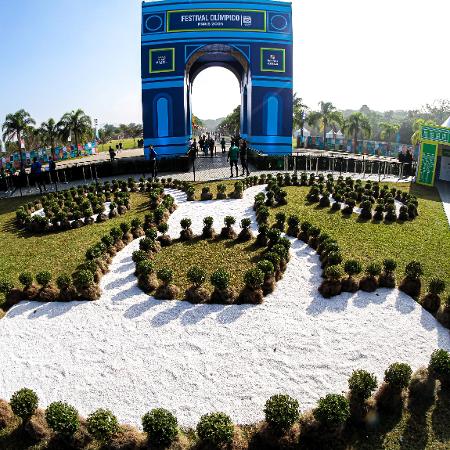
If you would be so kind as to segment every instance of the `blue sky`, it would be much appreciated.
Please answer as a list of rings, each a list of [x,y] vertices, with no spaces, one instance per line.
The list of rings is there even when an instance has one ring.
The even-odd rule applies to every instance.
[[[110,122],[114,123],[141,121],[140,88],[140,0],[0,0],[0,123],[8,113],[24,107],[40,122],[51,117],[58,118],[66,111],[80,107],[101,123]],[[415,108],[439,98],[450,98],[450,59],[448,55],[448,23],[450,16],[450,0],[427,0],[426,5],[420,0],[293,0],[295,36],[295,64],[294,87],[307,103],[314,108],[320,100],[331,101],[339,108],[358,108],[363,104],[379,110]],[[224,69],[212,68],[202,73],[194,85],[194,111],[200,118],[216,118],[224,115],[239,103],[239,91],[234,77]],[[422,59],[429,65],[419,64]]]

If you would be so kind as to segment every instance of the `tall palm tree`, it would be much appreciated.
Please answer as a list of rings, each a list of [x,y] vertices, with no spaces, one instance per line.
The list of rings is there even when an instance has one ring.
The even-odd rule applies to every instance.
[[[364,137],[370,137],[371,131],[371,126],[368,118],[363,113],[359,112],[355,112],[350,115],[345,121],[343,128],[345,132],[353,138],[353,144],[354,152],[356,153],[357,146],[358,142],[358,137],[360,134]]]
[[[319,124],[323,130],[323,138],[324,146],[325,148],[327,128],[332,126],[337,125],[341,126],[343,118],[341,113],[337,111],[334,105],[330,102],[325,102],[319,101],[320,111],[314,111],[309,114],[307,121],[310,125],[314,126]]]
[[[51,154],[53,161],[55,158],[55,150],[56,144],[60,137],[60,124],[56,123],[54,119],[50,118],[47,122],[42,122],[39,131],[40,135],[44,145],[49,146],[51,150]]]
[[[301,132],[301,140],[303,143],[304,131],[304,126],[306,122],[306,115],[309,109],[307,105],[303,104],[302,98],[298,97],[296,93],[294,93],[293,102],[293,124],[295,129],[300,128]]]
[[[380,132],[380,138],[388,142],[388,151],[390,155],[391,145],[392,139],[396,136],[400,129],[400,125],[395,123],[387,122],[381,122],[379,125],[381,131]]]
[[[78,145],[83,137],[87,135],[92,132],[92,123],[91,118],[84,113],[81,109],[64,114],[60,122],[63,133],[66,140],[71,133],[73,133],[77,152],[78,152]]]
[[[21,140],[26,130],[36,124],[34,120],[28,112],[22,109],[15,113],[7,115],[5,121],[2,126],[3,136],[3,140],[7,141],[11,141],[15,138],[17,139],[19,151],[20,158],[21,170],[23,167],[23,159],[21,145]]]
[[[414,132],[411,138],[411,142],[414,146],[415,145],[421,144],[422,140],[422,137],[421,130],[423,126],[432,126],[430,127],[438,126],[436,122],[432,120],[428,120],[421,118],[419,118],[415,120],[413,127]]]

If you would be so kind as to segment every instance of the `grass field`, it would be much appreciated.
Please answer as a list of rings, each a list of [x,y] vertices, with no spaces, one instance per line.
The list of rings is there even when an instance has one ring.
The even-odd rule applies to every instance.
[[[123,150],[135,149],[137,146],[138,139],[134,140],[136,139],[128,138],[130,139],[114,140],[113,140],[105,144],[100,144],[98,147],[98,151],[101,152],[106,152],[108,151],[110,146],[112,146],[115,151],[116,145],[117,143],[118,145],[121,141],[123,145]]]

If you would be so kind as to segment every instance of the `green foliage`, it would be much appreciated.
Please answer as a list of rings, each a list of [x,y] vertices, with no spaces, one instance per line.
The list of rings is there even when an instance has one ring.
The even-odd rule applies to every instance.
[[[36,280],[38,283],[40,285],[45,288],[46,287],[50,284],[52,277],[51,273],[47,271],[41,271],[43,272],[39,272],[36,276]]]
[[[372,277],[375,277],[380,275],[382,270],[381,264],[380,264],[376,262],[373,262],[367,265],[365,272],[368,273],[366,274]]]
[[[343,259],[342,254],[338,251],[333,251],[328,254],[328,258],[327,261],[328,265],[340,265]]]
[[[4,294],[5,295],[9,294],[14,288],[14,284],[5,278],[0,278],[0,293]]]
[[[50,428],[54,431],[63,435],[70,436],[74,434],[78,429],[80,425],[78,411],[72,406],[66,403],[60,402],[54,402],[49,405],[45,412],[45,418]]]
[[[114,244],[114,238],[110,235],[106,235],[101,238],[101,242],[108,248],[112,247]]]
[[[350,392],[355,396],[362,400],[368,399],[377,386],[377,380],[374,374],[372,374],[364,370],[355,370],[352,374],[348,381]]]
[[[281,259],[280,255],[274,252],[269,252],[264,255],[264,258],[272,263],[276,271],[277,270],[281,267],[280,266]]]
[[[150,443],[160,446],[169,446],[176,438],[178,434],[178,423],[176,417],[170,412],[162,408],[158,408],[146,413],[142,418],[142,423],[144,432],[147,433],[148,437]]]
[[[226,227],[230,228],[236,223],[236,219],[234,217],[230,216],[226,216],[224,219],[224,223],[226,226]]]
[[[317,407],[314,411],[314,417],[321,423],[329,427],[336,427],[345,423],[350,415],[350,409],[348,399],[342,395],[336,394],[329,394],[325,397],[320,399]]]
[[[94,276],[91,271],[85,270],[78,270],[80,271],[76,271],[73,275],[73,280],[74,284],[77,289],[81,289],[86,288],[94,284]]]
[[[216,412],[218,413],[213,413],[202,416],[197,426],[197,433],[202,441],[217,447],[221,445],[228,444],[232,442],[234,430],[234,426],[230,418],[224,413]]]
[[[19,276],[19,282],[26,288],[30,287],[32,285],[33,281],[33,275],[29,272],[22,272]]]
[[[266,259],[259,261],[257,264],[258,269],[262,271],[266,276],[271,275],[273,275],[275,271],[274,266],[272,262]]]
[[[384,381],[393,387],[398,389],[402,389],[406,388],[409,384],[411,379],[412,373],[412,369],[408,364],[402,363],[392,363],[389,367],[385,372]]]
[[[264,410],[266,422],[274,429],[277,431],[284,431],[290,429],[294,423],[299,420],[299,404],[297,400],[287,395],[278,394],[280,395],[275,395],[266,401]]]
[[[264,282],[264,273],[257,267],[254,268],[249,270],[245,273],[244,278],[244,279],[246,286],[252,289],[260,289],[262,285]]]
[[[136,217],[131,220],[131,228],[133,229],[137,229],[142,227],[142,220],[140,218]]]
[[[149,227],[145,232],[145,234],[146,238],[151,240],[154,241],[156,240],[158,235],[157,230],[157,229],[153,227]]]
[[[405,272],[405,276],[408,278],[413,279],[415,280],[420,278],[423,274],[423,267],[421,263],[417,261],[411,261],[406,265]]]
[[[391,259],[387,258],[389,259],[384,259],[383,264],[384,271],[387,273],[392,273],[396,270],[397,266],[397,264],[395,260]]]
[[[345,262],[344,269],[345,273],[349,275],[350,276],[354,276],[360,274],[362,270],[362,266],[360,262],[357,260],[349,260]]]
[[[194,266],[189,269],[187,273],[187,277],[190,282],[197,287],[199,287],[205,283],[207,276],[207,275],[206,271],[198,266]]]
[[[137,250],[132,253],[132,261],[136,264],[140,263],[139,262],[147,260],[147,254],[145,251],[141,250]]]
[[[142,261],[141,261],[136,264],[136,274],[139,276],[147,276],[153,273],[154,271],[154,266],[153,262],[147,259]]]
[[[325,278],[329,280],[338,280],[342,278],[342,268],[338,265],[331,265],[333,266],[329,266],[325,269],[324,274]]]
[[[430,281],[428,287],[428,291],[429,293],[434,295],[438,295],[444,292],[446,286],[444,281],[438,278],[433,277]]]
[[[122,230],[118,227],[114,227],[110,230],[110,234],[113,238],[115,242],[116,242],[121,239],[123,235]]]
[[[248,229],[250,227],[251,223],[251,219],[249,218],[245,218],[241,220],[241,228],[244,229]]]
[[[36,393],[32,390],[24,388],[13,394],[10,400],[11,410],[12,408],[13,413],[24,421],[28,421],[35,412],[38,406],[39,399]]]
[[[192,223],[191,219],[187,218],[183,218],[180,222],[182,229],[186,230],[190,228],[192,224]]]
[[[70,276],[66,274],[61,274],[56,280],[56,284],[59,290],[65,290],[67,289],[71,286],[72,282],[72,281]]]
[[[224,269],[220,268],[214,272],[211,276],[210,281],[213,286],[217,289],[222,291],[228,288],[229,287],[230,279],[230,274]]]
[[[209,216],[203,219],[203,224],[204,222],[205,227],[210,228],[211,228],[214,222],[214,221],[213,217]]]
[[[116,417],[111,411],[103,409],[98,409],[98,410],[90,414],[87,419],[87,429],[90,434],[98,441],[103,442],[108,442],[112,436],[114,436],[119,430],[119,425],[118,421]]]
[[[171,269],[167,268],[162,268],[157,272],[157,276],[163,283],[167,285],[171,283],[173,280],[173,272]]]
[[[450,353],[443,349],[438,349],[433,352],[431,356],[428,368],[429,368],[430,373],[434,375],[438,378],[442,380],[450,381]]]
[[[130,224],[126,222],[122,222],[121,224],[120,222],[120,228],[124,236],[126,234],[130,231],[131,227]]]
[[[165,234],[167,233],[169,229],[169,225],[165,222],[162,222],[157,226],[157,230],[164,235]]]

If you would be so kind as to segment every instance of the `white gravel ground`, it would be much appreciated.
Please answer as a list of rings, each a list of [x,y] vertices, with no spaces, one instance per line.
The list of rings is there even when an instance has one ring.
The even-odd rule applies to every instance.
[[[12,309],[0,323],[0,397],[8,399],[15,390],[25,386],[37,390],[42,407],[58,399],[74,404],[84,416],[100,407],[111,408],[122,422],[140,425],[140,418],[147,410],[159,406],[173,411],[183,426],[194,426],[202,414],[219,410],[226,412],[238,423],[250,423],[262,418],[265,399],[276,393],[285,392],[299,399],[302,411],[315,405],[319,397],[328,393],[346,391],[348,377],[354,369],[362,368],[374,372],[380,381],[387,366],[396,361],[409,362],[415,369],[427,363],[432,350],[439,347],[450,350],[450,333],[410,298],[396,290],[380,290],[373,294],[361,293],[325,300],[317,292],[320,276],[319,261],[314,252],[300,241],[293,242],[292,258],[285,275],[274,293],[260,306],[193,305],[183,302],[160,302],[146,296],[137,288],[130,254],[139,247],[136,240],[115,257],[109,273],[102,280],[103,295],[100,301],[92,303],[42,304],[25,301]],[[170,219],[172,237],[178,235],[180,218],[192,217],[194,231],[200,233],[203,216],[212,215],[221,226],[224,215],[253,216],[252,205],[254,195],[261,190],[260,186],[246,190],[244,199],[196,203],[184,203],[184,194],[175,193],[180,206]]]

